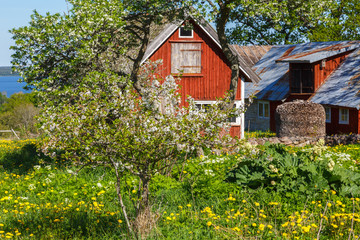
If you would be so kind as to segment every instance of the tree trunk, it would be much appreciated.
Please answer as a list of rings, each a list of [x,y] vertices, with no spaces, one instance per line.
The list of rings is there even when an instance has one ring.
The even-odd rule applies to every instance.
[[[146,177],[141,177],[142,184],[142,188],[141,199],[139,207],[139,212],[143,211],[145,209],[149,208],[149,179]]]
[[[232,73],[231,72],[230,90],[229,88],[230,96],[230,102],[227,108],[231,108],[233,107],[237,91],[240,71],[239,68],[239,61],[237,56],[231,49],[226,36],[225,31],[225,27],[227,22],[229,18],[230,12],[231,10],[227,4],[219,0],[219,5],[220,7],[219,12],[216,18],[216,26],[217,32],[222,49],[226,58],[229,62]]]
[[[151,207],[149,203],[149,194],[150,196],[149,187],[149,178],[145,176],[146,177],[142,176],[140,178],[142,182],[141,197],[139,204],[139,206],[137,210],[136,217],[134,224],[136,229],[137,235],[138,238],[145,239],[149,235],[156,224],[157,218],[156,220],[156,215],[151,212]]]
[[[127,214],[126,208],[123,202],[123,199],[121,193],[120,175],[118,171],[117,163],[115,163],[111,158],[110,160],[115,170],[116,178],[117,179],[116,184],[115,183],[118,199],[118,200],[120,204],[125,220],[126,224],[130,234],[134,236],[135,236],[130,223],[129,218]]]

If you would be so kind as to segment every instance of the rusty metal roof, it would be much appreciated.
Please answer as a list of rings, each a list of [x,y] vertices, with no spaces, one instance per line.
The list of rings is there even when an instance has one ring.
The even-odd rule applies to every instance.
[[[360,41],[345,41],[341,42],[322,42],[308,43],[293,45],[287,45],[275,46],[263,56],[261,60],[252,69],[260,76],[261,80],[258,84],[250,83],[246,84],[245,94],[246,98],[253,94],[258,99],[274,101],[284,100],[288,96],[289,88],[288,74],[290,61],[285,61],[285,59],[301,59],[308,58],[309,61],[321,60],[330,56],[329,54],[338,54],[355,49],[360,48]],[[350,106],[350,98],[353,102],[351,107],[359,107],[360,94],[359,90],[360,80],[360,57],[355,57],[357,50],[350,55],[336,71],[334,71],[325,83],[324,83],[311,100],[324,104],[335,105],[340,105],[345,103]],[[347,86],[339,87],[345,81],[350,82]],[[342,95],[347,96],[348,93],[353,97],[344,97],[342,100]],[[328,98],[334,94],[334,97]],[[357,101],[355,95],[359,98]]]
[[[325,46],[296,54],[279,58],[277,61],[280,62],[303,63],[313,63],[339,54],[353,50],[359,47],[359,42],[357,41],[346,41],[342,42],[326,42]],[[309,43],[315,45],[322,44],[324,43]]]
[[[275,46],[270,49],[257,63],[252,69],[258,74],[261,79],[260,83],[254,84],[250,83],[245,86],[245,97],[249,97],[251,95],[255,95],[256,99],[273,100],[280,100],[284,99],[287,95],[289,90],[289,85],[286,78],[286,74],[289,68],[288,63],[278,62],[275,61],[284,54],[290,49],[293,48],[293,45],[286,45],[281,46]]]
[[[310,100],[316,103],[322,104],[355,108],[360,109],[360,48],[359,48],[347,57],[340,67],[334,71],[324,84],[322,85]]]
[[[273,47],[268,45],[261,46],[263,45],[242,46],[238,45],[231,45],[246,63],[248,66],[253,67],[269,50]]]

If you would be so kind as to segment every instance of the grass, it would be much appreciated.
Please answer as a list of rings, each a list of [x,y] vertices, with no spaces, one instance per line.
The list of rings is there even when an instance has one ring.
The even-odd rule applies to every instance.
[[[276,133],[272,132],[268,130],[269,131],[259,131],[245,132],[245,137],[246,139],[251,138],[264,138],[275,137],[276,135]]]
[[[152,210],[157,219],[157,226],[148,237],[148,239],[301,239],[315,239],[320,231],[320,239],[358,239],[360,234],[360,198],[348,196],[341,196],[333,190],[319,189],[312,195],[305,196],[295,193],[286,196],[273,192],[269,192],[264,189],[250,190],[229,182],[223,181],[222,177],[233,162],[241,161],[241,154],[229,156],[213,156],[189,160],[186,168],[174,168],[172,176],[157,176],[151,183],[152,203]],[[85,168],[79,172],[70,166],[64,166],[56,162],[40,158],[33,152],[36,148],[28,147],[37,145],[33,139],[28,141],[0,142],[0,158],[5,167],[0,172],[0,238],[15,239],[114,239],[129,238],[122,213],[118,204],[114,184],[115,180],[113,170],[106,168]],[[137,198],[138,185],[135,179],[127,174],[122,191],[130,216],[134,216],[131,200]],[[358,159],[358,145],[332,147],[333,152],[348,153]],[[25,153],[34,160],[22,158]],[[29,162],[28,167],[24,168],[25,162]],[[294,153],[301,149],[293,149]]]

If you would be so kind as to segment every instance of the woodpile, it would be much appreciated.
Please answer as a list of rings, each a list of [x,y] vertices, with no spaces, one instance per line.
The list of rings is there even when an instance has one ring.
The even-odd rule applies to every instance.
[[[276,109],[275,117],[276,121],[276,131],[277,137],[321,137],[326,135],[325,116],[325,109],[319,104],[301,100],[296,100],[298,101],[289,102],[279,105]]]

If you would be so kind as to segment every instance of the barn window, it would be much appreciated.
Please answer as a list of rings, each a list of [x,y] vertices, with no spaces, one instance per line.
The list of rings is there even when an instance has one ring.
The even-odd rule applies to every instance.
[[[197,103],[195,104],[199,111],[200,110],[204,110],[206,113],[208,108],[212,103]]]
[[[201,73],[201,43],[196,43],[190,42],[192,43],[172,43],[171,46],[171,73],[177,74],[178,73],[185,73],[183,74],[192,73]]]
[[[195,101],[195,104],[198,109],[201,110],[207,111],[207,109],[210,105],[215,103],[215,101]],[[230,122],[232,126],[233,125],[240,125],[241,121],[240,117],[232,117],[228,119],[228,122]],[[241,106],[241,101],[235,101],[234,108],[240,108]]]
[[[291,82],[290,86],[291,90],[291,93],[313,93],[314,85],[313,74],[313,70],[311,66],[310,65],[294,64],[291,68]]]
[[[349,124],[349,111],[348,109],[340,108],[339,111],[339,123],[342,124]]]
[[[179,37],[182,38],[193,38],[193,30],[188,28],[182,27],[180,27],[179,32]]]
[[[258,103],[258,117],[261,118],[269,118],[269,104],[270,103],[261,101],[259,102]]]
[[[331,108],[329,107],[325,107],[326,121],[326,123],[331,123]]]

